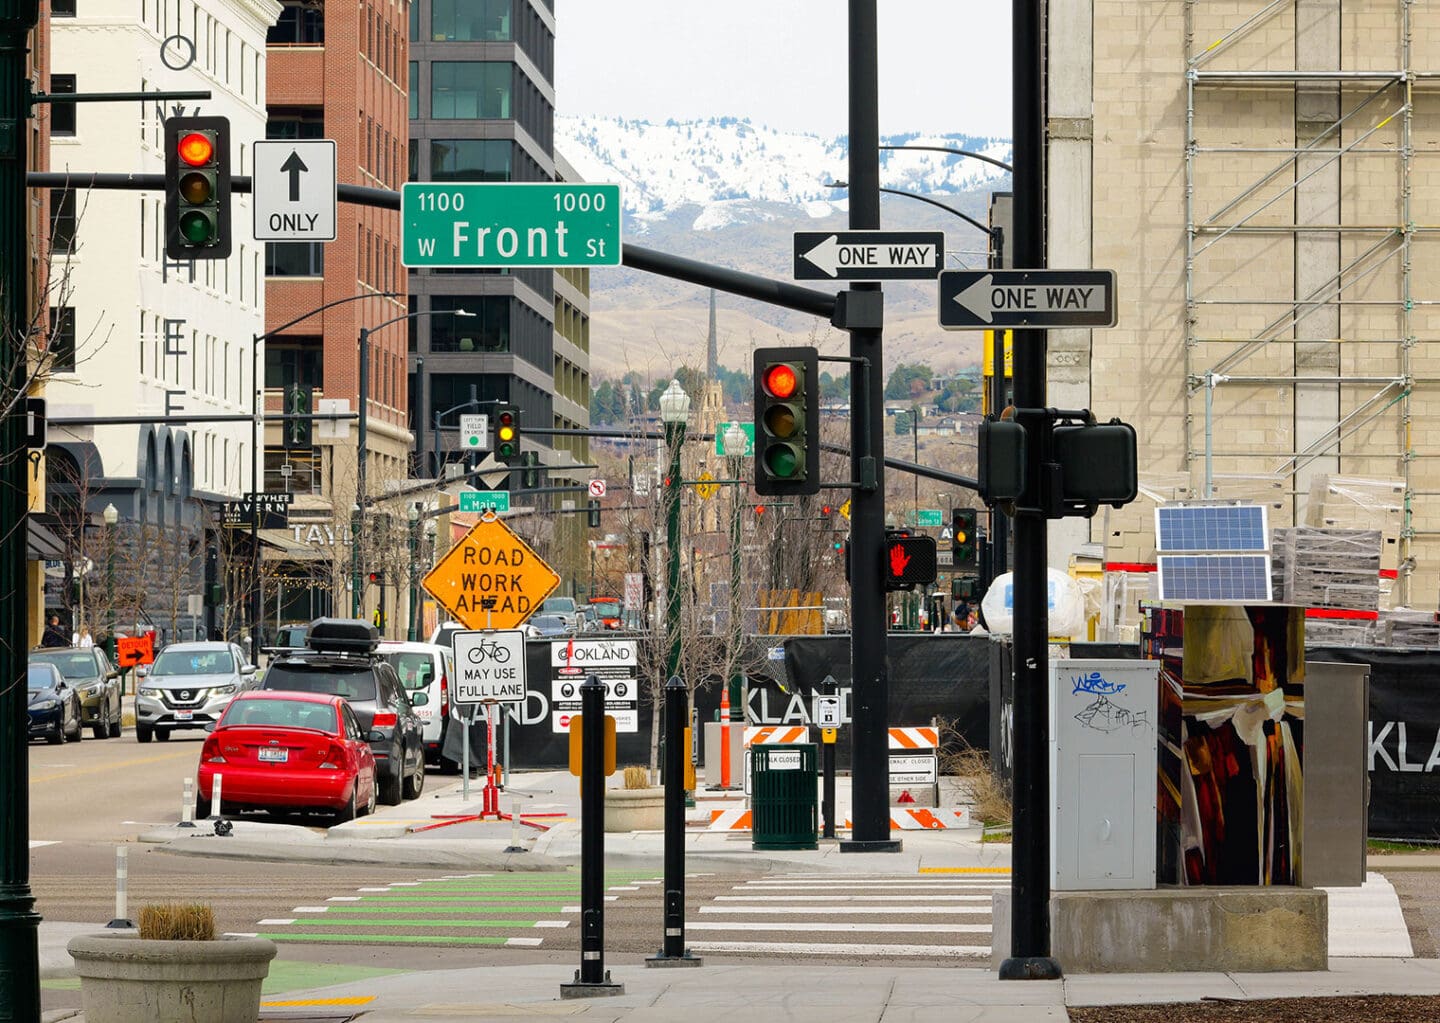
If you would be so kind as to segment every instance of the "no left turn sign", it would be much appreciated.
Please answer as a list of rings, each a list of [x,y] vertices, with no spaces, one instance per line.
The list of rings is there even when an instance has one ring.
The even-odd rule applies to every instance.
[[[588,484],[588,492],[591,497],[601,498],[606,495],[607,486],[605,479],[591,479]]]

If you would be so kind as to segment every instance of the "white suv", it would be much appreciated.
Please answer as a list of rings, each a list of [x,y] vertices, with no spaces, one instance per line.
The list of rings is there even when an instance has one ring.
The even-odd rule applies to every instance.
[[[449,686],[454,673],[452,648],[433,643],[381,641],[375,653],[394,667],[406,692],[426,691],[429,700],[414,711],[421,720],[426,764],[439,765],[444,771],[459,770],[458,765],[442,757],[445,730],[448,726],[450,703]]]

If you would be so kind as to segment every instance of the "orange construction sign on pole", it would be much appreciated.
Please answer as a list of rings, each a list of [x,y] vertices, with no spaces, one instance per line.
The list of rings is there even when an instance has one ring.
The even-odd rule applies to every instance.
[[[424,578],[421,584],[453,618],[473,630],[518,628],[561,583],[558,574],[500,519],[482,517]]]

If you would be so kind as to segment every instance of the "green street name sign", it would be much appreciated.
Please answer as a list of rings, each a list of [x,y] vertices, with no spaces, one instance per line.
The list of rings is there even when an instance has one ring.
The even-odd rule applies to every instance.
[[[503,491],[465,491],[460,494],[460,500],[459,511],[464,512],[480,512],[491,510],[498,512],[508,512],[510,508],[510,493]]]
[[[558,267],[621,264],[621,204],[619,184],[499,183],[449,183],[413,182],[402,185],[402,263],[408,267]]]
[[[917,525],[922,528],[929,527],[939,527],[943,526],[943,517],[941,509],[920,509],[918,512],[918,520]]]

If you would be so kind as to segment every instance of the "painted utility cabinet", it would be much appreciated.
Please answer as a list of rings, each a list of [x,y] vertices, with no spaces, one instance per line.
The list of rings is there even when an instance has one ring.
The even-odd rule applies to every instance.
[[[1157,730],[1160,663],[1147,661],[1078,659],[1051,661],[1050,740],[1052,890],[1152,889],[1156,888],[1156,822],[1158,771]]]

